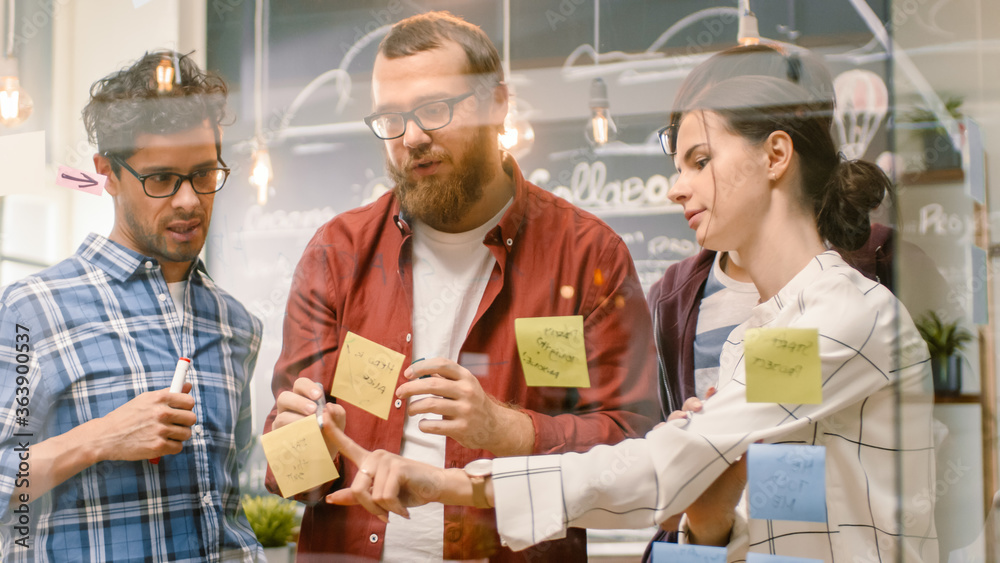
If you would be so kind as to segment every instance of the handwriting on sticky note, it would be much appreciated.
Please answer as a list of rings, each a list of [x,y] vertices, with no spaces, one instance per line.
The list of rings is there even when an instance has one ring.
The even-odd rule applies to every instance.
[[[818,559],[776,555],[773,555],[761,553],[749,552],[747,559],[747,563],[822,563],[822,560]]]
[[[685,545],[656,541],[652,545],[651,563],[727,563],[727,551],[725,547],[704,546],[696,545]]]
[[[515,319],[515,330],[518,353],[528,386],[570,387],[589,388],[590,384],[584,340],[583,316],[562,316],[560,317],[539,317]]]
[[[751,517],[760,519],[826,522],[825,447],[784,444],[752,444],[748,451],[748,489]]]
[[[822,402],[822,388],[821,365],[819,354],[818,333],[817,329],[764,328],[747,330],[744,336],[744,343],[746,378],[746,396],[748,402],[760,402],[806,404],[818,404]]]
[[[103,192],[107,180],[106,176],[92,172],[86,172],[74,169],[67,166],[59,166],[56,180],[56,184],[60,186],[100,196]]]
[[[335,370],[334,380],[331,390],[332,395],[367,411],[387,421],[397,381],[405,356],[381,345],[348,331]]]
[[[330,456],[315,416],[307,416],[295,422],[272,431],[261,436],[261,445],[283,496],[287,498],[320,485],[337,478],[339,474]]]

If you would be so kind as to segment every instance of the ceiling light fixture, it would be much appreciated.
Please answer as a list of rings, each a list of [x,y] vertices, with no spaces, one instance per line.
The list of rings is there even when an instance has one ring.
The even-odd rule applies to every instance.
[[[740,0],[738,31],[737,41],[742,46],[758,45],[760,42],[760,37],[757,18],[750,9],[750,0]]]
[[[510,0],[504,0],[503,7],[504,12],[503,17],[503,68],[508,90],[508,110],[503,123],[503,132],[499,134],[498,139],[501,147],[512,154],[515,158],[519,158],[528,153],[533,145],[535,135],[533,128],[519,111],[516,94],[511,80],[510,59]]]
[[[14,38],[15,0],[7,0],[7,43],[4,57],[0,59],[0,124],[9,127],[15,127],[23,123],[32,114],[33,106],[33,100],[21,86],[18,69],[18,61],[14,56]]]
[[[598,77],[593,79],[591,83],[589,104],[591,112],[591,116],[585,127],[585,136],[594,148],[602,147],[617,137],[617,128],[610,114],[607,86],[602,78]],[[599,66],[600,0],[595,0],[594,7],[594,29],[593,52],[595,69]]]
[[[263,206],[267,204],[274,175],[266,140],[263,133],[264,78],[265,68],[264,35],[265,3],[269,0],[256,0],[255,9],[254,96],[255,124],[251,173],[248,182],[255,188],[257,205]]]

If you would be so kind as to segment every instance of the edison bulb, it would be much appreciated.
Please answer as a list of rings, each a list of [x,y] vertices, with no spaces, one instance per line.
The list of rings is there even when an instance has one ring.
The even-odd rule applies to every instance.
[[[273,171],[268,151],[265,147],[254,150],[252,168],[249,182],[257,191],[257,203],[262,206],[266,204],[268,200],[268,194],[270,183],[273,179]]]
[[[2,76],[0,80],[0,124],[9,127],[16,127],[29,118],[33,109],[33,100],[21,87],[17,76]]]
[[[595,147],[600,147],[617,138],[617,127],[611,116],[606,83],[600,78],[595,78],[591,85],[591,97],[590,101],[591,117],[585,128],[585,135],[588,141]]]
[[[502,148],[518,158],[528,153],[533,145],[535,135],[533,128],[529,122],[518,115],[513,111],[509,111],[504,121],[504,129],[503,133],[499,134],[499,141]]]

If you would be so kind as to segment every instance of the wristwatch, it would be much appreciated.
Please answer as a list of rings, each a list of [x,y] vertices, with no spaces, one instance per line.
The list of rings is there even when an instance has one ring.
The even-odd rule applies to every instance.
[[[472,486],[472,495],[474,507],[483,509],[494,507],[489,502],[486,492],[486,478],[492,475],[493,459],[478,459],[467,464],[463,469],[466,474],[470,479]]]

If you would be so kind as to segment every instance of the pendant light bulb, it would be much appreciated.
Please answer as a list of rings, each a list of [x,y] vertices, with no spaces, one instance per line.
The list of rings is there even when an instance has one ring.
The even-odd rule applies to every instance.
[[[157,89],[159,93],[168,93],[173,90],[174,82],[175,69],[172,61],[167,58],[163,58],[159,63],[156,69]]]
[[[33,101],[29,94],[21,88],[16,59],[0,59],[0,124],[7,127],[15,127],[23,123],[32,114],[33,106]]]
[[[745,46],[758,45],[760,42],[760,38],[757,18],[749,7],[749,0],[745,0],[741,3],[741,7],[738,25],[738,35],[737,40],[740,46]]]
[[[600,78],[595,78],[591,84],[590,101],[591,117],[585,128],[585,134],[588,141],[595,147],[600,147],[617,138],[617,127],[610,113],[606,83]]]
[[[533,145],[535,134],[532,126],[520,113],[517,107],[516,98],[512,91],[509,102],[509,108],[503,124],[504,130],[498,137],[501,147],[512,154],[515,158],[519,158],[528,153]]]
[[[256,189],[258,205],[266,205],[268,199],[270,184],[273,179],[273,171],[268,151],[266,147],[262,146],[254,150],[253,154],[251,174],[249,180],[250,184]]]

